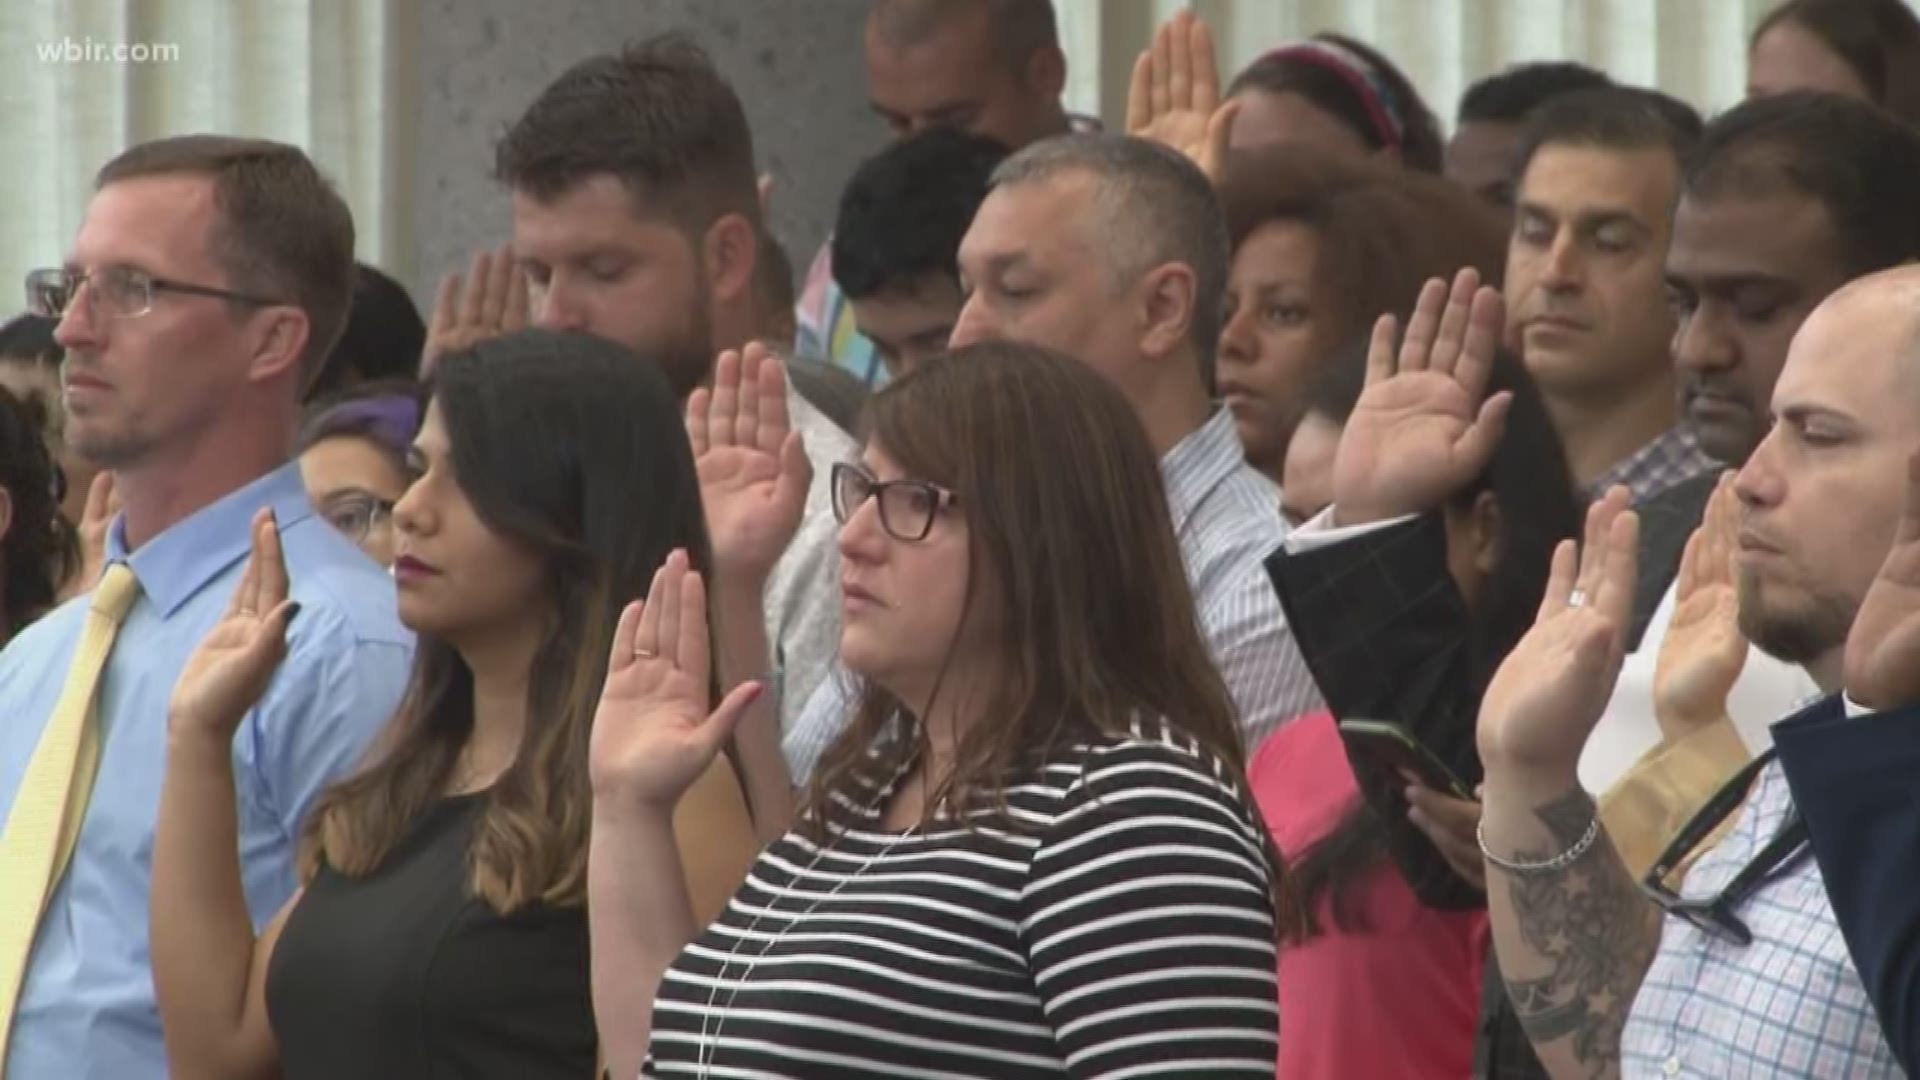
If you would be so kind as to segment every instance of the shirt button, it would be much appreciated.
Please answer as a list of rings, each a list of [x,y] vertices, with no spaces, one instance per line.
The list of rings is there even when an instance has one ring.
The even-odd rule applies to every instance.
[[[1662,1066],[1664,1074],[1669,1077],[1676,1077],[1680,1074],[1682,1066],[1680,1059],[1676,1056],[1669,1056],[1665,1061]]]

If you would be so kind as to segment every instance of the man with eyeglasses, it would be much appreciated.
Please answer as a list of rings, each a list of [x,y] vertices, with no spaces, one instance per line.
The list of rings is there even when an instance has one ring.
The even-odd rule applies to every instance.
[[[230,763],[239,806],[231,835],[205,838],[240,865],[245,894],[206,902],[244,903],[259,927],[297,887],[296,844],[314,797],[354,766],[397,707],[409,672],[412,638],[398,623],[391,580],[313,512],[290,452],[303,392],[341,330],[353,276],[350,211],[300,150],[276,143],[195,135],[134,146],[104,167],[65,266],[30,273],[27,302],[37,314],[58,318],[69,446],[114,476],[123,509],[108,531],[105,569],[89,593],[38,622],[0,653],[0,1047],[0,1073],[10,1077],[139,1080],[169,1073],[148,956],[157,943],[194,950],[169,927],[149,928],[151,862],[163,770],[171,754],[202,754]],[[169,732],[168,701],[189,653],[221,618],[246,566],[254,522],[265,511],[274,517],[299,609],[278,674],[229,747],[179,744]]]
[[[1781,764],[1769,752],[1741,772],[1686,825],[1643,884],[1629,874],[1576,773],[1579,753],[1612,692],[1631,606],[1636,531],[1622,493],[1607,498],[1591,519],[1580,567],[1560,566],[1534,628],[1488,689],[1477,734],[1486,771],[1480,835],[1496,949],[1517,1012],[1544,1064],[1556,1075],[1657,1075],[1719,1079],[1736,1075],[1901,1076],[1848,948]],[[1738,546],[1739,619],[1744,635],[1767,654],[1803,666],[1828,696],[1840,693],[1849,629],[1895,538],[1920,429],[1920,271],[1911,267],[1866,276],[1825,299],[1796,333],[1771,398],[1772,423],[1734,482],[1744,512]],[[1781,745],[1831,722],[1837,706],[1830,700],[1773,725]],[[1732,826],[1677,884],[1662,875],[1724,821]]]

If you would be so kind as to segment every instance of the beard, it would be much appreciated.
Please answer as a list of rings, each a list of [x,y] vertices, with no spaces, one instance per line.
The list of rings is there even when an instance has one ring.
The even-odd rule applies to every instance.
[[[716,356],[712,338],[711,300],[702,271],[684,323],[674,331],[664,336],[637,344],[636,351],[640,357],[660,366],[677,398],[684,401],[694,390],[709,381]]]
[[[1828,590],[1802,583],[1796,596],[1779,596],[1783,588],[1776,584],[1770,590],[1753,572],[1742,570],[1739,580],[1739,627],[1747,640],[1771,657],[1794,664],[1809,664],[1844,646],[1858,606],[1855,601]]]

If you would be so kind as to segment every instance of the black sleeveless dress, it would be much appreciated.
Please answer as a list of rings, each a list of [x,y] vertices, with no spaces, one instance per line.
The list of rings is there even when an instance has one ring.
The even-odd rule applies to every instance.
[[[289,916],[269,964],[266,998],[286,1080],[342,1080],[346,1078],[584,1080],[594,1073],[597,1044],[590,997],[588,932],[584,908],[557,909],[535,904],[504,918],[467,892],[469,843],[485,797],[476,793],[435,803],[374,875],[352,880],[322,866]]]

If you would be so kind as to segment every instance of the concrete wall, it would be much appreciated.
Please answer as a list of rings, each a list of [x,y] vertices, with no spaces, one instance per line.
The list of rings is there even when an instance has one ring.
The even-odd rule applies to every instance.
[[[396,28],[411,38],[413,94],[417,104],[406,141],[411,147],[411,250],[395,262],[426,313],[440,274],[461,265],[477,247],[504,242],[510,231],[507,193],[489,178],[493,141],[553,77],[583,57],[668,29],[690,30],[712,54],[741,97],[754,133],[759,167],[776,175],[772,220],[774,231],[802,271],[829,229],[839,189],[859,161],[879,147],[884,131],[867,110],[859,41],[865,0],[415,0],[401,16],[417,22]]]

